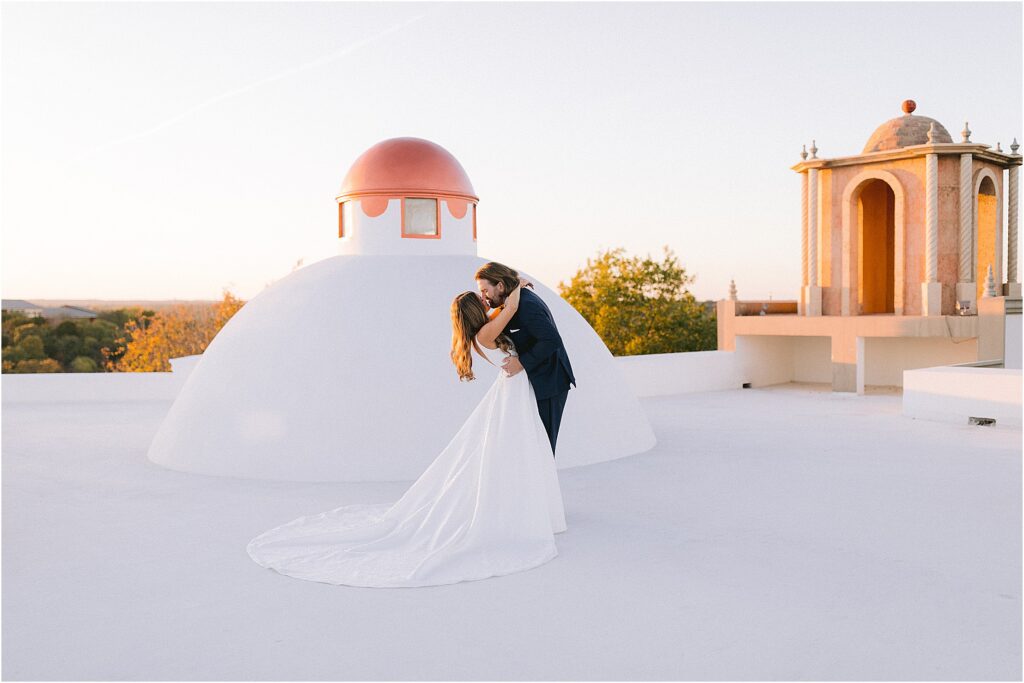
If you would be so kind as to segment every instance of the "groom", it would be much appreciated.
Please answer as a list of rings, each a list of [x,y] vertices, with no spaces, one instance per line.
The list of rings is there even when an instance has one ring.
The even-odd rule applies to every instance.
[[[519,357],[509,357],[502,365],[510,377],[525,369],[536,396],[539,413],[554,453],[563,410],[571,384],[576,385],[569,359],[549,308],[537,294],[525,287],[521,290],[519,307],[502,333],[511,337]],[[479,268],[475,275],[480,291],[490,308],[495,309],[503,304],[507,296],[519,283],[518,273],[507,266],[493,261]]]

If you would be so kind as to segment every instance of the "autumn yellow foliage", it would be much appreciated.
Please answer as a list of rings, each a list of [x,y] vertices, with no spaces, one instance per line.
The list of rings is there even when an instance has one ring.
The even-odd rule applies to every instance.
[[[150,319],[139,322],[129,319],[125,324],[125,335],[116,342],[125,351],[118,360],[107,359],[107,369],[114,371],[137,372],[171,371],[169,359],[202,353],[225,324],[246,303],[224,289],[222,300],[212,305],[178,305],[162,310]]]

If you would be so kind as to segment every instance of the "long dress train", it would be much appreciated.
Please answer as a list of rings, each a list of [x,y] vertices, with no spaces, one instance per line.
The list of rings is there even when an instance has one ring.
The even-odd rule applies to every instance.
[[[554,535],[566,529],[563,503],[551,448],[537,409],[535,394],[524,370],[509,378],[499,367],[506,354],[480,346],[488,359],[498,367],[495,381],[451,441],[397,502],[380,504],[352,504],[297,519],[260,534],[249,542],[246,550],[256,563],[285,575],[306,580],[363,587],[407,587],[448,584],[503,575],[534,568],[557,557]]]

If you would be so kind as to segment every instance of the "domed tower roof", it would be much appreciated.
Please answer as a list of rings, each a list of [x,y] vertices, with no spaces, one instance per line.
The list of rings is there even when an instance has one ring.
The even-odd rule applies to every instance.
[[[937,130],[932,142],[941,143],[953,143],[952,138],[944,126],[932,118],[912,115],[917,106],[913,100],[906,100],[902,106],[905,115],[887,121],[878,127],[871,136],[864,148],[862,153],[868,153],[896,149],[904,147],[929,143],[928,132],[933,122]]]
[[[425,139],[410,137],[400,137],[385,140],[372,146],[356,159],[343,180],[337,199],[341,201],[350,197],[378,194],[398,195],[425,194],[435,196],[455,197],[476,202],[478,198],[464,169],[455,157],[442,147]]]

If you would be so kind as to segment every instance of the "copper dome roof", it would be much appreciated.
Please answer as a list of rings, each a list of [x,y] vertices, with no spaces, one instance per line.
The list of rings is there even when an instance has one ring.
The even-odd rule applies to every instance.
[[[385,140],[374,145],[357,158],[345,176],[338,194],[337,199],[370,194],[386,194],[401,195],[420,194],[456,197],[476,202],[478,198],[465,171],[457,159],[441,146],[424,139],[412,137],[399,137]]]

